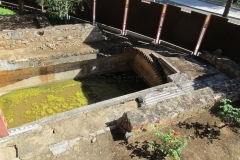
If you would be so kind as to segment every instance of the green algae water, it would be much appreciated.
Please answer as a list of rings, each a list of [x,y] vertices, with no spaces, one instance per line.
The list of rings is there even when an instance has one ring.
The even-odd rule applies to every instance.
[[[70,110],[90,104],[105,100],[144,89],[148,87],[133,71],[127,71],[127,72],[85,77],[77,80],[68,80],[44,85],[15,91],[0,97],[0,106],[3,111],[6,120],[9,128],[17,127],[26,123],[30,122],[49,116],[62,112]]]

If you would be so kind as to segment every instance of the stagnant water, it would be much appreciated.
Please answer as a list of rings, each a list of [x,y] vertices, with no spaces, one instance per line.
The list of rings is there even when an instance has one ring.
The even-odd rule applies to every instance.
[[[125,72],[108,74],[102,75],[85,77],[77,80],[69,80],[58,82],[53,83],[31,88],[14,91],[8,94],[4,95],[0,97],[0,106],[3,111],[6,120],[9,128],[16,127],[26,123],[34,121],[38,119],[58,113],[70,110],[90,104],[105,100],[123,95],[145,89],[148,87],[141,79],[141,78],[136,75],[134,71],[130,70]]]

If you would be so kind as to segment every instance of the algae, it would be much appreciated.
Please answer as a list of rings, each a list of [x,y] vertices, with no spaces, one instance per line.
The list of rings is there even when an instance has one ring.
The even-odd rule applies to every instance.
[[[88,101],[81,89],[81,82],[72,80],[66,80],[68,81],[58,82],[54,83],[36,87],[30,88],[14,91],[8,94],[4,95],[0,97],[0,105],[3,111],[6,120],[9,127],[13,127],[29,122],[37,120],[44,117],[52,115],[79,107],[83,106],[88,104]],[[72,88],[77,86],[77,90]],[[71,94],[68,93],[71,92]]]
[[[94,80],[90,79],[68,80],[44,85],[15,91],[0,97],[0,106],[2,109],[9,128],[16,127],[26,123],[30,122],[49,116],[62,112],[70,110],[90,104],[105,100],[116,97],[126,94],[148,88],[144,82],[140,81],[136,81],[120,82],[113,78],[119,76],[125,77],[127,75],[125,73],[132,75],[133,73],[132,71],[128,72],[122,73],[118,73],[107,75],[100,75],[100,77],[96,76]],[[106,76],[104,80],[99,80],[102,76]]]

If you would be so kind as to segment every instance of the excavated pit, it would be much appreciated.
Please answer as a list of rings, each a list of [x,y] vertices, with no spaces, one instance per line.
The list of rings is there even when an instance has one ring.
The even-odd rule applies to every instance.
[[[137,49],[129,48],[125,48],[123,53],[107,56],[97,53],[81,55],[81,53],[78,58],[90,58],[87,60],[82,60],[70,63],[60,63],[60,64],[41,67],[28,68],[24,66],[23,62],[16,61],[13,63],[21,69],[3,71],[0,72],[1,77],[0,84],[2,95],[0,98],[0,104],[2,108],[9,127],[10,128],[18,127],[24,124],[52,115],[99,102],[105,100],[128,94],[159,85],[164,84],[163,74],[162,70],[156,65],[150,55],[145,54]],[[74,55],[60,55],[72,60],[77,55],[73,54]]]

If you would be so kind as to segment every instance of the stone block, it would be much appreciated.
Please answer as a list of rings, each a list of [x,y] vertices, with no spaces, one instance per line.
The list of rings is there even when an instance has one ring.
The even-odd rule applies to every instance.
[[[12,39],[18,39],[19,37],[17,32],[13,32],[11,36]]]
[[[234,74],[235,70],[235,69],[230,66],[229,67],[227,72],[231,75]]]
[[[240,71],[238,70],[236,70],[234,74],[236,77],[240,77]]]
[[[2,35],[3,39],[6,39],[7,40],[12,38],[7,34],[6,33]]]
[[[222,62],[220,59],[217,59],[215,63],[217,64],[215,65],[222,66],[223,63]]]
[[[229,66],[227,63],[224,63],[222,66],[223,69],[226,70],[230,67]]]
[[[52,153],[54,156],[55,156],[68,150],[70,150],[70,148],[68,142],[69,141],[63,141],[61,142],[50,146],[49,149]]]

